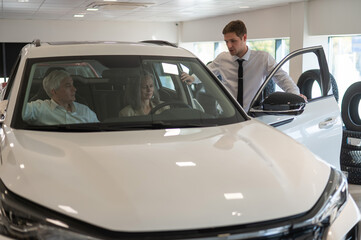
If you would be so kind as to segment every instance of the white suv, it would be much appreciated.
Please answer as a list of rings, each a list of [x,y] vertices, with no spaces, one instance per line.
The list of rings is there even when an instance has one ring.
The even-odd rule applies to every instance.
[[[296,96],[278,92],[269,95],[261,88],[253,102],[249,114],[245,113],[216,77],[193,55],[185,50],[164,42],[120,43],[72,43],[54,44],[35,42],[24,47],[4,92],[0,107],[2,113],[0,183],[1,200],[0,239],[223,239],[358,239],[360,212],[348,192],[346,178],[337,168],[324,161],[332,162],[327,155],[340,150],[330,148],[326,155],[322,150],[327,146],[336,146],[341,123],[337,112],[314,109],[325,101],[331,103],[320,108],[337,105],[333,97],[327,95],[327,80],[322,85],[322,97],[305,103]],[[68,122],[68,118],[75,111],[64,109],[64,120],[48,121],[52,112],[29,119],[27,114],[32,105],[52,101],[53,110],[62,108],[43,91],[43,80],[50,78],[51,70],[69,72],[75,93],[75,109],[80,105],[96,115],[97,121]],[[150,114],[140,111],[135,105],[144,89],[152,88]],[[327,70],[322,48],[316,47],[300,51],[294,54],[312,53],[317,56],[322,71]],[[321,133],[311,124],[316,112],[325,122]],[[197,80],[191,84],[180,81],[182,72],[195,76]],[[313,133],[330,138],[315,143],[306,138]],[[151,76],[151,86],[142,86],[143,75]],[[325,114],[337,114],[329,119]],[[283,130],[294,139],[276,129]],[[312,152],[303,145],[309,144]],[[256,117],[268,123],[261,123]]]

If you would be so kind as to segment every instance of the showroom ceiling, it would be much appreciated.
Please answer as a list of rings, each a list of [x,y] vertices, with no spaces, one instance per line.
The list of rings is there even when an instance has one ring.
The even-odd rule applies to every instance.
[[[90,0],[0,0],[0,19],[57,20],[70,20],[101,21],[105,20],[118,21],[142,21],[165,22],[173,22],[186,21],[231,14],[283,5],[293,2],[308,1],[306,0],[143,0],[116,1]]]

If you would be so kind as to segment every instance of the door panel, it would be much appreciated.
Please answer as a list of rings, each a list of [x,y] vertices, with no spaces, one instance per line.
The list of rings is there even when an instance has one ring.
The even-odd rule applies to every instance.
[[[340,169],[340,153],[342,137],[342,121],[337,103],[333,96],[329,96],[309,101],[306,105],[303,112],[299,115],[295,116],[285,115],[265,115],[257,117],[257,119],[272,126],[285,133],[310,149],[315,154],[325,161],[337,168]]]
[[[257,93],[251,105],[249,112],[250,115],[263,122],[272,126],[290,136],[307,147],[315,154],[325,161],[340,170],[340,154],[342,139],[342,121],[338,105],[333,95],[328,95],[330,88],[330,77],[327,63],[322,46],[303,49],[300,49],[290,54],[278,64],[268,77]],[[321,77],[320,82],[321,96],[314,99],[308,99],[307,103],[300,103],[298,110],[285,111],[285,106],[288,102],[283,100],[282,106],[283,110],[277,111],[282,107],[276,107],[270,111],[263,104],[263,100],[268,96],[263,96],[263,90],[267,84],[273,77],[278,70],[289,61],[293,61],[295,57],[302,57],[305,65],[313,63],[312,67],[317,66],[320,72]],[[313,56],[312,61],[309,55]]]

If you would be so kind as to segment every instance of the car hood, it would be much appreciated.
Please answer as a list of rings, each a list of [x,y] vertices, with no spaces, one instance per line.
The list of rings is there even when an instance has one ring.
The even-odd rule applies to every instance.
[[[1,178],[9,190],[27,199],[64,214],[97,226],[116,231],[154,231],[196,229],[243,224],[281,218],[306,212],[315,205],[325,187],[331,168],[322,161],[317,161],[313,155],[301,145],[278,131],[255,120],[251,120],[243,123],[219,127],[133,131],[79,133],[40,132],[10,129],[4,129],[3,136],[2,166],[0,170]]]

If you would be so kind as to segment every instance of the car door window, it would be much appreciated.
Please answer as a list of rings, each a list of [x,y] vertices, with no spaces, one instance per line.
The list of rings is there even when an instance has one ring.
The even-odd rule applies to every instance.
[[[261,87],[253,101],[248,114],[267,124],[275,127],[279,130],[290,136],[310,149],[315,154],[340,170],[340,164],[339,160],[342,135],[342,122],[339,108],[332,90],[332,86],[325,56],[322,47],[312,47],[310,48],[302,49],[292,53],[279,63]],[[297,95],[280,92],[269,93],[269,95],[264,96],[264,89],[274,75],[288,60],[291,67],[293,61],[303,61],[304,69],[300,74],[294,76],[294,79],[303,81],[299,85],[301,93],[307,96],[308,102],[304,103],[303,99]],[[312,92],[312,86],[316,83],[320,86],[318,95]]]
[[[280,62],[270,74],[260,88],[257,93],[251,104],[250,114],[254,116],[267,110],[262,105],[272,92],[273,91],[267,91],[267,88],[272,81],[277,82],[275,77],[279,71],[283,71],[281,67],[288,63],[291,67],[296,62],[303,62],[303,71],[299,74],[295,74],[292,78],[293,81],[297,82],[300,89],[300,93],[306,95],[308,101],[332,94],[330,79],[330,76],[324,54],[323,49],[319,47],[313,47],[311,48],[305,49],[294,52],[289,55]],[[287,99],[278,99],[278,104],[287,104]],[[309,76],[309,73],[314,73],[314,76]],[[303,80],[306,75],[307,81]],[[280,90],[276,88],[278,92]]]

